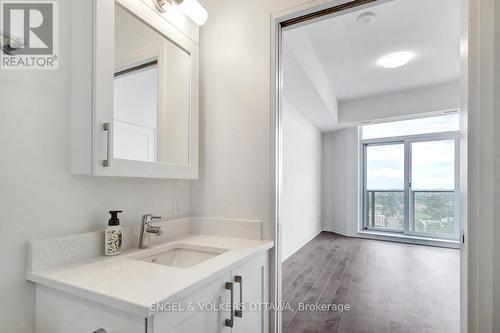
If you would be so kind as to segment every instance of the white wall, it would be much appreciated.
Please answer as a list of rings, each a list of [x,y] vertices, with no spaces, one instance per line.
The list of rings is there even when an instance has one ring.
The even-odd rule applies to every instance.
[[[176,193],[183,198],[185,215],[189,214],[190,184],[186,181],[177,181],[142,179],[105,178],[72,176],[69,172],[70,155],[69,64],[69,0],[60,0],[60,69],[41,71],[26,70],[12,71],[0,70],[0,260],[2,266],[0,270],[0,332],[34,333],[34,286],[25,280],[26,271],[27,241],[97,230],[105,227],[108,217],[108,210],[121,209],[125,211],[121,219],[123,224],[139,223],[142,213],[153,213],[167,217],[173,217],[173,197]]]
[[[323,230],[337,233],[348,236],[353,236],[357,233],[358,213],[358,132],[356,127],[352,127],[323,134],[322,139],[323,144],[322,147],[323,155],[322,166],[322,214]]]
[[[331,130],[337,128],[338,118],[338,103],[331,83],[322,64],[314,51],[311,52],[314,48],[308,36],[303,29],[290,29],[283,32],[282,54],[283,62],[283,96],[293,103],[300,109],[313,125],[322,131]],[[296,39],[297,34],[301,37]]]
[[[270,177],[270,80],[270,14],[274,12],[308,2],[307,0],[199,0],[209,12],[209,19],[200,32],[201,87],[200,115],[200,180],[194,182],[192,189],[193,197],[193,214],[203,216],[223,216],[265,220],[264,236],[269,237]]]
[[[417,114],[459,109],[460,105],[460,81],[453,81],[444,83],[391,93],[372,96],[339,102],[339,125],[352,123],[357,124],[362,121],[396,117],[409,116]]]
[[[283,103],[282,133],[283,147],[283,170],[281,223],[282,260],[284,261],[314,237],[321,232],[321,144],[321,132],[311,124],[307,118],[292,104],[284,98]]]

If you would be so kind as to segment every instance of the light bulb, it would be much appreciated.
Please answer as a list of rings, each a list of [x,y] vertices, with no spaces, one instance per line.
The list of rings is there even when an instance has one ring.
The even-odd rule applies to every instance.
[[[200,26],[204,24],[207,21],[208,17],[208,12],[195,0],[183,0],[178,6],[184,13],[187,16],[193,21]]]
[[[406,64],[413,58],[414,58],[414,54],[411,52],[395,52],[386,55],[379,59],[377,63],[381,66],[385,68],[395,68],[400,67]]]

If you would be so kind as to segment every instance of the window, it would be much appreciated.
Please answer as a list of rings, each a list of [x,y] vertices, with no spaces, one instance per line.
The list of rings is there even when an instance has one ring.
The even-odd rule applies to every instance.
[[[459,113],[453,113],[440,116],[391,122],[368,125],[362,126],[362,138],[365,139],[380,138],[404,136],[444,132],[459,131]]]
[[[433,238],[442,238],[458,240],[459,231],[458,206],[458,172],[459,118],[458,114],[362,126],[361,131],[362,135],[361,144],[363,151],[363,228],[380,231],[402,233],[408,235]]]
[[[395,144],[389,144],[373,145],[367,146],[365,151],[366,157],[366,185],[368,222],[371,227],[392,230],[404,231],[404,145],[400,143]]]

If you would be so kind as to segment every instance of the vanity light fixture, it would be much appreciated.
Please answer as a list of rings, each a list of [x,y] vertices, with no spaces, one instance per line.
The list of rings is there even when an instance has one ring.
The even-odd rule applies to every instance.
[[[403,51],[405,52],[396,52],[388,54],[379,59],[377,63],[381,66],[385,68],[395,68],[403,66],[407,64],[410,60],[414,58],[414,54],[415,53]]]
[[[15,51],[23,47],[24,45],[20,40],[19,38],[15,38],[8,35],[0,31],[0,48],[3,53],[10,55],[14,55]]]
[[[193,21],[200,26],[204,24],[208,17],[208,12],[195,0],[153,0],[154,4],[160,12],[166,12],[169,7],[176,7],[182,10],[183,13],[187,16]]]

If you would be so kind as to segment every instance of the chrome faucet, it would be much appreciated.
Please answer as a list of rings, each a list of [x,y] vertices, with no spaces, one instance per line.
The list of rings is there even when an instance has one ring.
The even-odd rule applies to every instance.
[[[159,237],[162,233],[162,231],[161,227],[152,225],[153,220],[158,220],[162,218],[163,217],[155,216],[151,215],[153,214],[147,214],[143,216],[141,230],[139,242],[139,249],[144,249],[148,247],[149,243],[149,234],[154,234]]]

